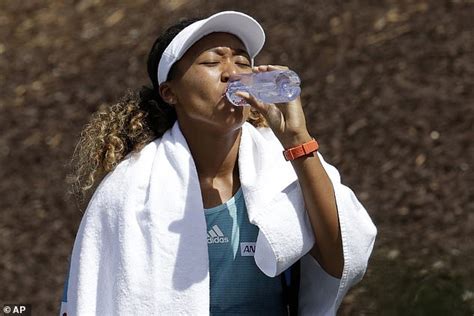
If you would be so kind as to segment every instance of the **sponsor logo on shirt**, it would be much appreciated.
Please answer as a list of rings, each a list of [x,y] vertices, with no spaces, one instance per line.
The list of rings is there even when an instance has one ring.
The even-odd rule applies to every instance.
[[[208,242],[208,244],[224,243],[228,243],[229,241],[228,237],[225,237],[223,233],[217,225],[214,225],[208,232],[208,238],[207,236]]]
[[[241,242],[240,244],[241,252],[241,256],[254,256],[255,252],[256,242]]]

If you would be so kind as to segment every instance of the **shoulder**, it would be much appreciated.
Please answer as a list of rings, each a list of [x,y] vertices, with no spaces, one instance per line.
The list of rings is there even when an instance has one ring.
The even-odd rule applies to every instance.
[[[97,205],[101,205],[110,209],[123,205],[127,197],[133,186],[140,185],[140,181],[148,181],[147,175],[151,169],[156,150],[161,141],[161,137],[156,139],[147,144],[140,151],[128,153],[122,161],[111,171],[103,178],[97,187],[89,203],[89,205],[93,203]]]

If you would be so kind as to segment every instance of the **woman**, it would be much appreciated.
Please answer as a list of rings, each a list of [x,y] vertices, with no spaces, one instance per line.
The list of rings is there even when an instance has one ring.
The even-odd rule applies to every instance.
[[[138,101],[129,96],[107,112],[97,115],[86,129],[77,150],[77,186],[81,187],[81,177],[89,180],[82,186],[83,192],[92,187],[98,175],[106,174],[92,196],[83,218],[74,244],[61,312],[70,315],[172,315],[179,314],[202,315],[286,315],[290,304],[291,314],[312,315],[334,315],[348,289],[362,278],[375,240],[376,228],[352,191],[341,183],[338,171],[325,162],[318,150],[317,143],[307,130],[300,98],[284,104],[264,104],[245,92],[239,95],[251,106],[235,107],[227,100],[224,93],[230,77],[234,74],[289,69],[285,66],[253,65],[254,59],[263,46],[265,37],[262,27],[250,16],[235,11],[224,11],[202,20],[187,20],[169,28],[154,44],[148,59],[148,71],[153,87],[142,90]],[[299,267],[300,278],[295,272],[292,279],[299,285],[288,290],[280,277],[292,268]],[[286,298],[296,294],[296,299],[289,303]]]

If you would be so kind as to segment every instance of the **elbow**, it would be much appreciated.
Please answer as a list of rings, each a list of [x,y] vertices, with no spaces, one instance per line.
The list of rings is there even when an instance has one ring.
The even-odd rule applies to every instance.
[[[340,260],[339,260],[331,266],[330,267],[327,271],[328,274],[335,278],[339,279],[343,278],[342,277],[344,266],[344,262],[343,258]]]
[[[344,266],[344,258],[342,250],[336,254],[331,256],[333,260],[325,260],[321,254],[321,253],[316,243],[315,246],[311,249],[310,253],[312,257],[316,260],[322,269],[329,275],[340,280],[342,277]]]

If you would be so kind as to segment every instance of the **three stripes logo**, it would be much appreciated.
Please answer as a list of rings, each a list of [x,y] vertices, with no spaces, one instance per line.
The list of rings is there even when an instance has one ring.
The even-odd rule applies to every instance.
[[[217,225],[214,225],[208,232],[208,237],[207,235],[208,243],[209,244],[224,243],[228,243],[229,241],[228,237],[225,237],[223,233]]]

